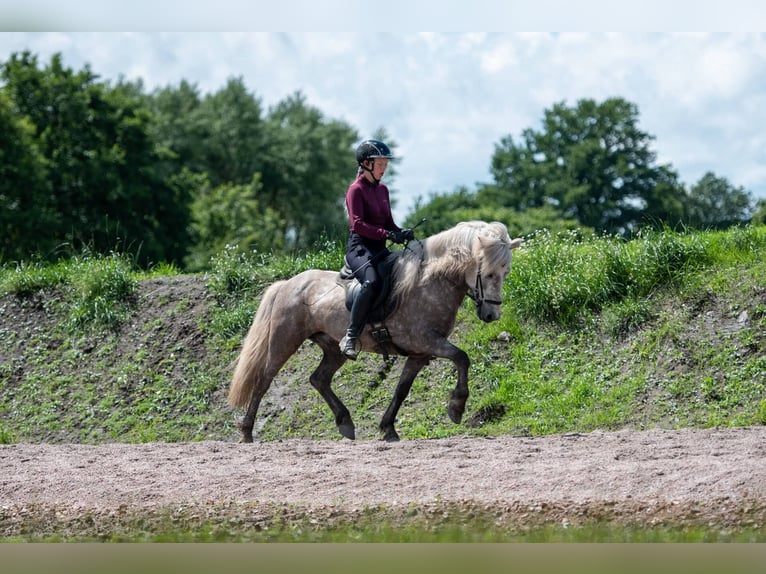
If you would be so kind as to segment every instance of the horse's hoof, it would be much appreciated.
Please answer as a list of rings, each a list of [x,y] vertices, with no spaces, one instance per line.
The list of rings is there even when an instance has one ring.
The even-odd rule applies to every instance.
[[[450,419],[453,423],[458,424],[461,422],[464,410],[464,408],[459,410],[453,406],[451,404],[448,408],[448,415]]]
[[[355,426],[352,424],[342,424],[338,426],[338,430],[342,436],[351,440],[355,440]]]
[[[248,436],[243,435],[240,439],[239,443],[241,444],[248,443],[253,443],[253,439],[252,435]]]
[[[385,434],[383,438],[384,442],[399,442],[400,438],[398,434],[394,431],[390,431]]]

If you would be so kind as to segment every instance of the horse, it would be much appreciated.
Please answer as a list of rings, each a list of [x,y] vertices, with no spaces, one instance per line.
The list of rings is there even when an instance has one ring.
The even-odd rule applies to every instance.
[[[390,352],[406,357],[392,399],[378,426],[384,441],[399,441],[394,421],[418,373],[434,358],[450,359],[457,368],[457,383],[450,395],[447,411],[451,422],[460,423],[469,394],[468,375],[470,361],[467,354],[448,340],[459,308],[467,294],[473,299],[478,318],[486,323],[500,319],[503,283],[510,270],[512,253],[522,242],[521,238],[511,239],[504,224],[499,222],[467,221],[424,239],[412,241],[403,249],[393,251],[392,279],[390,299],[395,302],[384,321],[389,343],[383,346],[368,323],[359,339],[362,351],[382,354]],[[275,281],[265,290],[236,362],[227,400],[233,408],[247,408],[240,422],[241,442],[253,443],[253,429],[260,402],[280,369],[308,338],[319,346],[323,353],[320,363],[309,377],[310,384],[319,392],[333,413],[338,431],[344,438],[355,439],[355,426],[349,411],[331,388],[332,378],[347,359],[340,351],[339,342],[345,333],[350,316],[346,303],[346,287],[357,279],[342,279],[338,271],[311,269],[284,280]]]

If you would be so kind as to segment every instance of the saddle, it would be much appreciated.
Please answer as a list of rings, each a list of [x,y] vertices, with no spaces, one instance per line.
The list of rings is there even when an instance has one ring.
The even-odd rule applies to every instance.
[[[392,252],[382,260],[374,263],[383,283],[381,290],[373,303],[366,322],[372,326],[371,335],[379,343],[390,343],[391,339],[387,329],[384,324],[385,319],[392,313],[396,306],[396,301],[390,297],[392,282],[392,269],[400,253]],[[344,257],[344,264],[339,273],[340,284],[345,288],[345,307],[350,311],[357,293],[361,289],[361,285],[354,276],[347,262]]]

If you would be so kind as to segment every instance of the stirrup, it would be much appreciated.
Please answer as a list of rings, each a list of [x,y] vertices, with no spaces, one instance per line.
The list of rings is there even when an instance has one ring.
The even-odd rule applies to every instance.
[[[342,353],[345,357],[352,360],[356,360],[358,355],[357,346],[357,338],[346,335],[341,339],[339,346]]]

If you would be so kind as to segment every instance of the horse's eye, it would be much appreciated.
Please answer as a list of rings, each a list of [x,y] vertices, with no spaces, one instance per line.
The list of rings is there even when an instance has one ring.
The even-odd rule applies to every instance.
[[[491,273],[487,275],[487,278],[490,279],[494,279],[495,275],[494,273]]]

